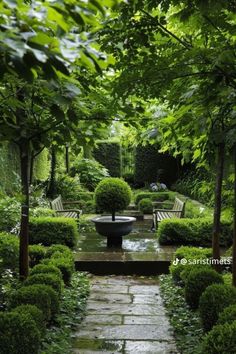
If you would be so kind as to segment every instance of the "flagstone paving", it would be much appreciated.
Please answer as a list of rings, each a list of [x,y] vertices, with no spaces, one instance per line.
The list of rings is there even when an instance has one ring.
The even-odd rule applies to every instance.
[[[87,310],[87,316],[78,328],[73,338],[73,354],[97,354],[101,353],[110,354],[120,353],[129,354],[134,353],[176,354],[177,352],[173,335],[160,295],[159,286],[156,279],[146,277],[128,276],[93,276],[91,279],[91,293],[88,301]]]

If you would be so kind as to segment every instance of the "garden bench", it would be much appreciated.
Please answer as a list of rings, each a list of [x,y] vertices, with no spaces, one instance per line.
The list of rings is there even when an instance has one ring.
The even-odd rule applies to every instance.
[[[158,223],[163,220],[165,219],[178,218],[182,218],[184,215],[185,208],[185,204],[186,202],[179,199],[180,198],[175,197],[175,200],[172,209],[153,209],[153,228],[156,229],[158,228]],[[160,205],[160,202],[156,202],[159,203]]]
[[[51,208],[52,209],[56,211],[56,213],[61,215],[62,216],[72,218],[80,218],[78,217],[82,214],[82,210],[76,209],[64,209],[64,205],[69,204],[77,204],[80,202],[76,201],[62,201],[62,198],[60,194],[58,197],[50,202]]]

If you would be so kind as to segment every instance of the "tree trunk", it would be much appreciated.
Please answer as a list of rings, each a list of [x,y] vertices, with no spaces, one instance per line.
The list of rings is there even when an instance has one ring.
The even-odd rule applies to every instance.
[[[29,220],[29,176],[30,162],[29,141],[24,139],[19,145],[20,151],[20,158],[21,180],[21,187],[22,191],[23,199],[21,206],[21,214],[20,237],[20,246],[19,265],[19,269],[20,279],[23,280],[28,276],[29,264],[28,254],[29,232],[29,226],[28,228]]]
[[[55,198],[56,191],[55,182],[56,164],[56,151],[54,146],[52,146],[51,151],[51,164],[50,179],[48,188],[47,193],[47,197],[52,198],[52,199]]]
[[[69,174],[69,166],[70,168],[69,164],[70,166],[69,161],[69,145],[66,145],[65,156],[66,169],[66,173]]]
[[[234,214],[233,233],[233,250],[232,254],[233,258],[232,270],[233,274],[233,283],[232,281],[233,286],[236,286],[236,143],[234,146]]]
[[[115,221],[115,212],[112,212],[112,221]]]
[[[213,258],[214,262],[215,262],[219,263],[214,265],[215,270],[219,271],[221,270],[220,263],[220,248],[219,244],[220,236],[220,223],[221,213],[222,191],[222,186],[224,169],[225,155],[225,145],[226,144],[222,143],[218,145],[217,158],[216,184],[215,185],[215,199],[214,212],[213,231],[212,242]]]

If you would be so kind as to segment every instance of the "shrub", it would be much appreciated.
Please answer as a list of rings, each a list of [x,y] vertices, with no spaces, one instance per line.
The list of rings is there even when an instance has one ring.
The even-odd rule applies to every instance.
[[[58,275],[51,273],[40,273],[32,275],[31,275],[25,280],[24,284],[25,286],[37,284],[43,284],[51,286],[57,293],[59,295],[61,295],[63,285],[61,277],[58,276]]]
[[[74,262],[70,259],[61,257],[59,257],[48,259],[43,260],[43,262],[44,264],[57,267],[61,271],[64,283],[68,285],[69,284],[70,284],[71,277],[74,271]],[[56,256],[58,256],[57,253]]]
[[[36,207],[38,208],[34,208],[30,210],[30,215],[33,217],[51,217],[56,216],[56,211],[48,208],[40,207]]]
[[[75,220],[70,218],[60,217],[48,218],[50,217],[41,217],[39,218],[31,218],[29,225],[29,238],[31,244],[36,244],[41,243],[46,246],[49,246],[53,244],[64,244],[70,247],[74,247],[76,245],[78,237],[77,225]]]
[[[186,301],[191,308],[198,308],[199,302],[200,297],[206,288],[210,285],[216,283],[223,283],[223,279],[221,275],[214,270],[212,269],[200,269],[196,268],[196,269],[191,271],[187,278],[185,285],[185,297]]]
[[[70,199],[74,200],[77,199],[79,194],[83,191],[83,187],[80,184],[79,178],[77,176],[73,177],[66,175],[62,175],[58,177],[55,183],[55,185],[56,193],[61,195],[63,199],[67,200]]]
[[[174,200],[175,194],[172,192],[143,192],[136,194],[135,199],[135,204],[138,205],[141,200],[144,199],[148,198],[152,200],[150,201],[157,202],[161,202],[169,200]]]
[[[231,354],[229,353],[234,354],[236,353],[236,321],[235,321],[231,323],[230,324],[226,323],[222,325],[217,325],[208,333],[204,339],[202,344],[200,353],[203,354]]]
[[[67,257],[73,259],[73,256],[71,251],[70,248],[64,245],[58,244],[54,244],[47,248],[46,255],[45,253],[45,258],[49,258],[53,256],[53,254],[58,253],[60,253],[61,256]]]
[[[0,231],[5,231],[10,232],[16,225],[20,220],[20,203],[16,198],[12,197],[4,196],[5,197],[0,199]]]
[[[25,314],[13,312],[7,313],[9,312],[1,313],[0,311],[0,348],[1,354],[30,354],[39,352],[40,342],[40,334],[35,322],[32,318],[30,314],[25,313]]]
[[[121,175],[121,147],[119,142],[107,141],[101,141],[97,142],[97,147],[94,149],[93,154],[94,158],[105,167],[108,171],[111,177],[120,177]]]
[[[39,263],[45,257],[46,253],[46,247],[41,245],[36,244],[34,245],[29,245],[29,261],[30,267],[33,267]]]
[[[217,322],[220,313],[227,307],[232,304],[236,303],[236,288],[222,284],[214,284],[207,287],[200,298],[199,303],[199,310],[204,330],[209,331]]]
[[[180,247],[175,251],[174,258],[180,260],[184,258],[189,262],[185,265],[180,262],[179,262],[175,265],[176,264],[171,264],[170,268],[170,272],[174,281],[178,282],[182,280],[185,283],[189,274],[190,274],[191,270],[196,269],[204,269],[209,268],[211,267],[206,264],[203,262],[207,263],[206,259],[211,257],[212,255],[212,250],[208,248],[201,248],[195,247],[184,246]]]
[[[232,285],[232,273],[226,273],[224,274],[223,275],[223,279],[225,284],[228,285]]]
[[[124,180],[117,178],[106,178],[98,184],[95,193],[95,200],[96,206],[99,210],[104,211],[110,212],[115,215],[115,212],[125,209],[131,201],[131,190],[128,184]]]
[[[36,306],[43,312],[44,318],[47,322],[58,312],[59,308],[59,302],[58,297],[56,293],[50,286],[46,285],[42,285],[34,284],[36,285],[23,286],[14,293],[11,298],[10,303],[13,308],[20,305],[25,304],[31,304]]]
[[[219,318],[217,323],[220,324],[231,323],[235,321],[236,321],[236,304],[234,304],[227,307],[219,314]]]
[[[206,218],[202,219],[180,219],[175,218],[171,219],[162,220],[157,231],[157,236],[161,245],[188,245],[207,246],[211,245],[213,223],[211,219]],[[221,226],[221,231],[220,246],[226,246],[232,244],[232,234],[231,223],[228,221],[222,221]]]
[[[30,315],[36,324],[37,327],[39,331],[42,335],[45,333],[46,326],[45,325],[44,317],[42,312],[39,308],[34,305],[26,304],[28,305],[21,305],[14,308],[11,312],[14,313],[25,314]]]
[[[56,274],[61,280],[62,278],[62,274],[59,268],[55,266],[51,265],[41,264],[39,264],[35,266],[34,267],[30,272],[30,275],[39,274]]]
[[[0,268],[9,268],[14,271],[18,269],[19,259],[19,238],[15,235],[10,234],[3,232],[1,233],[0,234],[0,260],[1,258]]]
[[[144,214],[152,214],[153,212],[153,205],[151,199],[145,198],[141,200],[140,201],[138,205],[139,210]]]
[[[71,175],[74,176],[78,174],[80,180],[84,187],[88,189],[90,191],[94,191],[94,190],[99,182],[105,178],[109,176],[107,169],[98,162],[96,160],[82,159],[80,160],[76,160],[74,166],[71,170]]]

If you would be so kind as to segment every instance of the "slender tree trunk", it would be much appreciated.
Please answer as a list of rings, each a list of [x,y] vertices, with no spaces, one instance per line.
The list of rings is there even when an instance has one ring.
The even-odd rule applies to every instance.
[[[29,220],[29,177],[30,161],[29,144],[29,140],[24,140],[19,144],[20,152],[20,158],[21,180],[21,185],[23,197],[23,201],[21,207],[21,216],[20,239],[20,247],[19,268],[19,272],[21,280],[25,279],[28,275],[29,264],[28,255],[29,231],[29,226],[28,228]]]
[[[233,274],[233,285],[236,286],[236,143],[234,146],[234,215],[233,234],[233,250],[232,254],[233,258],[232,270]]]
[[[66,145],[65,155],[66,169],[66,173],[69,174],[70,165],[69,161],[70,163],[69,158],[69,145]]]
[[[217,160],[217,171],[216,175],[215,194],[214,218],[213,225],[212,245],[213,255],[213,260],[214,260],[219,263],[214,265],[215,270],[220,271],[220,249],[219,243],[220,239],[220,223],[221,213],[222,191],[222,186],[224,169],[225,155],[225,145],[226,144],[222,143],[218,145]]]
[[[56,151],[54,146],[52,146],[51,151],[51,164],[50,179],[48,188],[47,193],[47,197],[54,198],[56,193],[55,181],[56,165]]]

